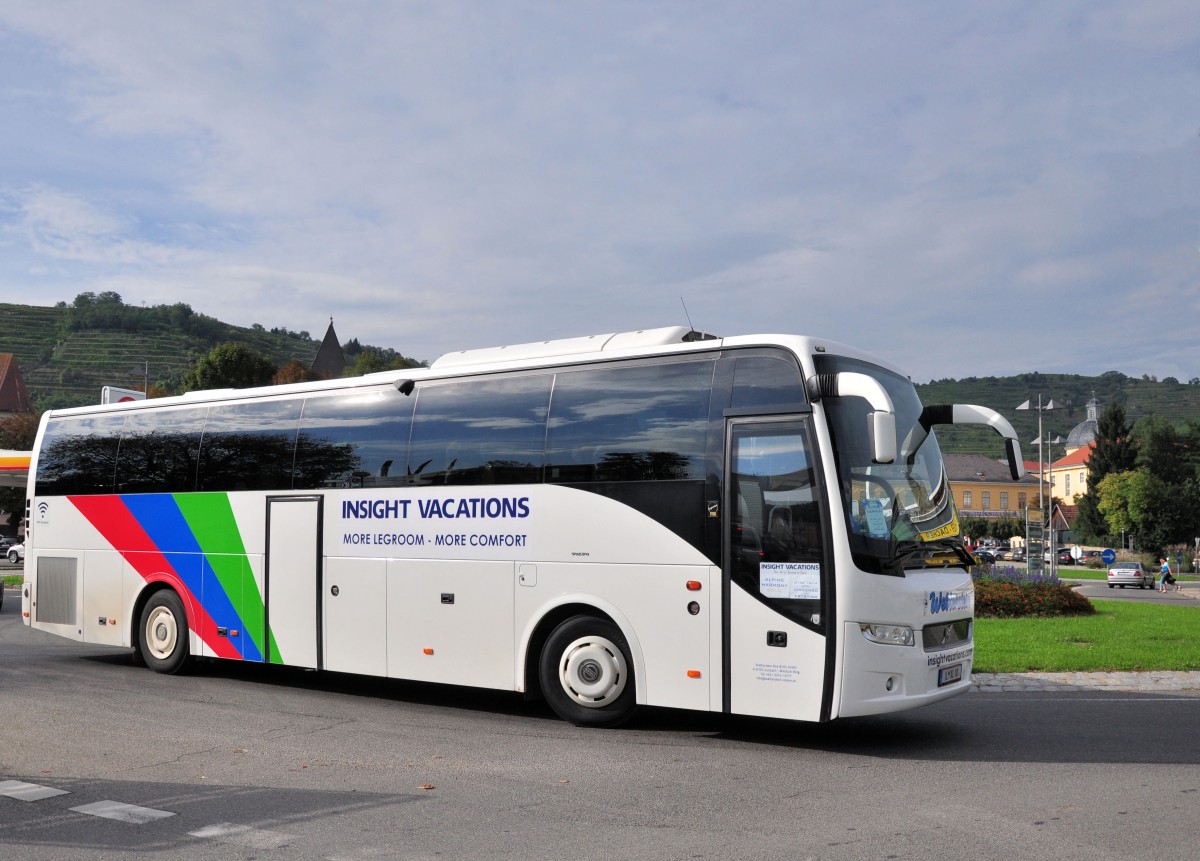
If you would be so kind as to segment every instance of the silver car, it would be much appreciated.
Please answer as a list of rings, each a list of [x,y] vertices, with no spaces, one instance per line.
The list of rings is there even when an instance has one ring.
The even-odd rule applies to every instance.
[[[1153,589],[1155,582],[1154,574],[1146,571],[1141,562],[1135,561],[1128,562],[1115,562],[1108,568],[1107,581],[1109,588],[1119,586],[1123,589],[1127,585]]]
[[[14,544],[7,549],[7,556],[11,564],[23,562],[25,552],[23,543],[18,544]]]

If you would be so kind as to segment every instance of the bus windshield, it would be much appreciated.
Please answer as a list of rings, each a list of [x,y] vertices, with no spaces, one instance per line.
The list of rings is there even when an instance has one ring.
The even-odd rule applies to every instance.
[[[874,463],[867,434],[869,405],[863,398],[849,397],[824,399],[832,439],[851,550],[857,565],[865,571],[903,576],[905,569],[952,565],[970,561],[962,548],[960,528],[939,445],[933,432],[921,424],[922,405],[910,380],[865,362],[833,356],[817,356],[816,361],[818,373],[858,372],[873,377],[886,389],[895,407],[898,448],[895,463]]]

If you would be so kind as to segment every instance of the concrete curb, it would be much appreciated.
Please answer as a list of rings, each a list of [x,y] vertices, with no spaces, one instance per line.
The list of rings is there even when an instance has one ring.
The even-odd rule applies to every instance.
[[[1022,692],[1108,691],[1180,694],[1200,697],[1200,671],[1150,671],[1146,672],[1118,672],[1096,673],[1064,672],[1003,673],[999,674],[978,673],[972,674],[972,692],[987,693]]]

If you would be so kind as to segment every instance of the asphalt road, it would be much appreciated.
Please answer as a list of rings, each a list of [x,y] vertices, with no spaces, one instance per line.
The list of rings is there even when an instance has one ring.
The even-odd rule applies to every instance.
[[[1110,588],[1104,580],[1089,580],[1071,581],[1070,574],[1061,574],[1063,580],[1076,583],[1075,590],[1089,599],[1132,601],[1153,604],[1190,606],[1200,609],[1200,581],[1179,581],[1180,591],[1175,591],[1173,587],[1165,593],[1159,592],[1157,586],[1153,589],[1140,589],[1132,586]]]
[[[1195,857],[1200,811],[1200,696],[1095,693],[971,694],[915,712],[821,725],[792,724],[658,710],[644,710],[629,728],[581,731],[515,695],[230,664],[202,665],[189,676],[167,677],[133,666],[126,653],[68,642],[22,627],[14,590],[0,613],[0,857],[6,860],[107,858],[220,859],[782,859],[1057,859],[1174,861]]]

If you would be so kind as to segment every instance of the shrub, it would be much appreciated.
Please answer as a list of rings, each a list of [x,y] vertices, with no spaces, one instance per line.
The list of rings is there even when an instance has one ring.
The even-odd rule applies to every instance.
[[[975,612],[978,617],[990,618],[1043,617],[1086,615],[1096,613],[1091,603],[1053,575],[1034,575],[1009,567],[1002,570],[994,566],[975,573]]]

